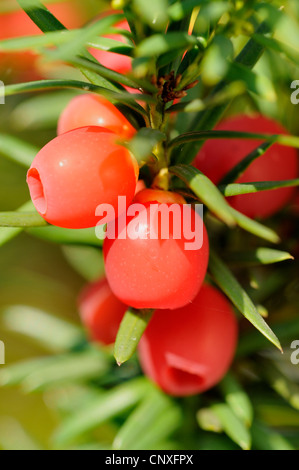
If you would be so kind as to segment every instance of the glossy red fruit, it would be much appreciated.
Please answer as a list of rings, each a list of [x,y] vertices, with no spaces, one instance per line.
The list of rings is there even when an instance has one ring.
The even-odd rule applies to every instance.
[[[106,345],[109,345],[115,342],[117,332],[124,314],[128,307],[117,299],[112,292],[105,278],[96,282],[88,284],[83,290],[78,299],[78,306],[81,319],[83,324],[86,328],[89,336],[92,341],[100,342]]]
[[[194,165],[211,179],[217,185],[225,175],[238,163],[258,146],[262,141],[243,139],[211,139],[205,143],[195,160]],[[275,181],[292,179],[298,177],[298,156],[295,149],[274,144],[266,153],[251,164],[237,182]],[[286,188],[277,190],[265,191],[260,193],[237,196],[228,199],[233,207],[251,218],[266,218],[274,214],[285,206],[294,193],[294,188]],[[228,119],[219,124],[215,129],[222,130],[244,131],[254,133],[285,134],[289,133],[278,122],[260,115],[251,116],[239,115]]]
[[[56,138],[46,145],[35,158],[27,175],[27,181],[33,203],[42,217],[51,224],[66,228],[84,228],[96,226],[99,220],[95,214],[97,206],[101,204],[111,204],[117,216],[118,206],[118,196],[125,196],[128,205],[132,200],[135,193],[136,183],[138,176],[138,168],[137,163],[128,150],[115,143],[116,135],[107,130],[97,127],[86,127],[71,131]]]
[[[212,387],[220,381],[230,367],[235,352],[237,341],[237,321],[229,302],[220,292],[210,285],[204,284],[193,302],[182,308],[175,310],[156,310],[139,344],[139,356],[142,368],[145,374],[167,393],[176,396],[185,396],[200,393]]]
[[[121,138],[125,138],[129,139],[133,137],[136,132],[134,128],[119,110],[111,103],[103,97],[94,95],[81,95],[72,99],[61,115],[58,124],[58,135],[77,128],[89,126],[100,126],[115,132]]]
[[[129,72],[132,68],[132,60],[130,57],[114,52],[107,51],[95,49],[90,49],[92,54],[100,63],[102,65],[119,73],[125,74]],[[127,42],[125,37],[119,34],[112,34],[110,35],[105,35],[104,37],[125,43]],[[130,31],[129,25],[127,21],[123,20],[115,25],[115,28]]]
[[[110,225],[108,223],[108,236],[104,242],[104,252],[106,275],[110,286],[115,295],[124,303],[136,308],[168,308],[173,309],[186,305],[195,298],[204,280],[207,268],[209,253],[209,245],[207,233],[201,217],[187,204],[163,204],[154,201],[138,204],[137,215],[134,215],[136,204],[130,206],[126,225],[114,239],[109,235]],[[167,239],[163,234],[163,225],[165,221],[169,223],[169,235]],[[175,205],[176,217],[172,217],[169,207],[173,209]],[[166,210],[160,218],[158,211],[162,209]],[[199,243],[190,247],[189,241]],[[189,236],[187,230],[190,221],[191,221]],[[151,210],[156,217],[151,217]]]

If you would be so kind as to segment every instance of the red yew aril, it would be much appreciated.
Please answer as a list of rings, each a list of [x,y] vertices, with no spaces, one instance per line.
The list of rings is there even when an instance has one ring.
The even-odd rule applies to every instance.
[[[154,201],[130,206],[128,211],[132,210],[127,219],[125,228],[118,233],[115,238],[109,236],[109,222],[108,226],[108,235],[104,242],[104,252],[106,275],[110,286],[115,295],[125,304],[140,309],[178,308],[187,304],[195,298],[204,280],[207,269],[209,253],[209,245],[207,231],[201,218],[188,204],[163,204]],[[169,222],[169,233],[167,238],[163,236],[162,226],[164,222]],[[200,243],[191,248],[186,245],[195,240],[196,236],[200,237]],[[191,236],[186,233],[188,218],[192,225]],[[159,217],[159,211],[163,209],[167,210]],[[176,216],[170,215],[173,208],[176,212]],[[139,208],[134,216],[134,206]],[[152,210],[157,218],[151,217]]]
[[[117,299],[112,292],[105,278],[101,280],[88,284],[83,290],[79,297],[78,302],[79,313],[83,324],[85,326],[92,341],[100,342],[106,345],[109,345],[115,342],[117,332],[124,314],[128,307]]]
[[[94,95],[81,95],[72,99],[61,115],[58,124],[58,135],[77,128],[89,126],[100,126],[115,132],[121,138],[131,139],[136,132],[134,128],[120,111],[111,103],[103,97]]]
[[[82,228],[95,227],[99,220],[95,214],[97,206],[101,204],[111,204],[117,216],[118,204],[118,196],[125,196],[128,205],[134,197],[138,175],[138,166],[136,161],[129,151],[123,147],[115,143],[117,136],[108,130],[97,127],[85,127],[68,132],[59,136],[46,145],[36,156],[27,175],[27,180],[32,200],[37,210],[44,219],[54,225],[66,228]]]
[[[211,139],[206,142],[195,159],[194,165],[214,182],[218,184],[229,171],[259,145],[262,141],[245,139]],[[298,177],[298,156],[295,149],[275,144],[266,153],[256,159],[236,182],[241,183],[263,181],[275,181],[292,179]],[[233,207],[251,218],[268,218],[284,207],[294,194],[294,188],[285,188],[252,194],[231,197],[227,199]],[[250,116],[244,115],[238,115],[222,122],[214,129],[256,133],[279,134],[285,134],[289,133],[278,122],[261,115]]]
[[[174,310],[156,310],[139,344],[139,357],[143,372],[167,393],[174,396],[187,396],[203,392],[217,384],[223,377],[230,367],[236,348],[238,331],[236,318],[229,302],[219,291],[210,285],[204,284],[193,302],[182,308]]]

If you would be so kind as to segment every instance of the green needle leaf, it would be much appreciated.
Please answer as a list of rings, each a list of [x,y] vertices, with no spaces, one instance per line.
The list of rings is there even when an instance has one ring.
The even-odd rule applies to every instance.
[[[56,360],[48,364],[46,363],[41,367],[33,371],[26,377],[22,383],[22,387],[26,393],[46,390],[63,384],[83,382],[93,378],[95,379],[107,372],[109,368],[109,363],[101,352],[91,348],[90,349],[79,353],[73,353],[60,356],[56,356]]]
[[[266,380],[276,393],[285,399],[294,409],[299,410],[299,385],[293,382],[289,379],[277,368],[275,364],[270,361],[262,361],[261,367],[260,374],[266,378]]]
[[[54,59],[63,60],[68,60],[72,57],[80,53],[84,52],[84,46],[97,36],[105,35],[110,29],[110,27],[123,19],[123,15],[119,14],[114,14],[105,17],[101,19],[87,27],[83,28],[77,32],[76,36],[70,41],[54,50],[49,52],[50,56]]]
[[[54,442],[58,445],[64,445],[70,442],[89,431],[94,429],[104,422],[118,416],[125,411],[131,408],[142,399],[143,395],[151,389],[151,385],[142,377],[128,382],[100,395],[68,418],[62,424],[54,436]]]
[[[225,433],[236,443],[244,450],[249,450],[251,447],[251,436],[248,430],[241,420],[236,416],[232,410],[228,405],[219,403],[211,406],[212,411],[213,411],[221,423],[223,427]]]
[[[95,246],[95,247],[103,245],[103,239],[98,239],[95,232],[95,228],[79,229],[67,229],[49,225],[47,226],[32,228],[27,228],[26,231],[32,235],[43,240],[49,241],[54,243],[68,245],[80,245]]]
[[[227,173],[223,179],[221,180],[220,185],[224,185],[232,183],[238,179],[244,172],[256,159],[264,154],[273,144],[272,142],[267,142],[260,145],[247,156]]]
[[[81,328],[65,319],[61,318],[42,310],[36,308],[19,305],[14,305],[5,308],[1,313],[2,321],[4,326],[8,331],[12,331],[19,334],[24,335],[38,343],[44,348],[56,353],[68,351],[76,347],[84,341],[84,334]]]
[[[238,225],[245,230],[259,237],[272,243],[279,243],[280,239],[278,235],[271,229],[256,221],[248,217],[243,214],[232,208],[231,209],[233,214]]]
[[[232,273],[216,254],[212,249],[210,252],[210,263],[209,265],[211,273],[218,285],[228,297],[238,310],[271,342],[282,352],[282,349],[279,340],[258,312],[255,306],[247,294]]]
[[[182,419],[181,411],[175,403],[158,390],[153,390],[140,404],[132,413],[121,428],[114,439],[113,448],[117,450],[141,450],[148,449],[167,438],[180,426]]]
[[[239,264],[257,265],[261,264],[266,265],[280,262],[288,260],[293,260],[294,258],[290,253],[283,251],[267,248],[261,247],[254,250],[249,250],[229,253],[229,262]]]
[[[142,94],[136,94],[125,92],[119,92],[112,90],[86,82],[83,82],[75,80],[40,80],[42,81],[31,82],[19,84],[9,85],[6,88],[6,96],[39,91],[45,91],[59,89],[72,89],[81,90],[85,92],[93,92],[99,94],[112,101],[126,104],[139,113],[146,116],[146,112],[136,101],[152,102],[154,100],[151,96]]]
[[[252,428],[252,435],[254,448],[265,451],[266,450],[295,450],[293,446],[288,442],[286,438],[277,432],[272,431],[271,429],[264,425],[258,422],[255,422]]]
[[[254,193],[262,191],[273,190],[283,188],[299,186],[299,178],[291,180],[275,181],[269,181],[241,183],[222,185],[219,188],[223,194],[227,197],[240,195]]]
[[[204,141],[208,139],[239,139],[262,140],[267,141],[269,146],[269,144],[278,143],[281,145],[299,148],[299,137],[290,135],[282,135],[278,134],[276,135],[260,133],[241,132],[237,131],[231,131],[212,130],[208,131],[202,131],[186,133],[181,135],[170,142],[169,147],[172,148],[183,144],[200,141]]]
[[[36,25],[44,32],[59,30],[63,30],[66,29],[62,23],[38,0],[17,0],[19,4]]]
[[[216,215],[229,226],[234,226],[236,222],[230,206],[223,197],[217,187],[205,175],[195,168],[187,165],[177,165],[169,169],[170,173],[171,173],[182,179],[201,201]]]
[[[127,361],[132,357],[136,350],[139,342],[155,310],[143,310],[129,309],[125,314],[121,323],[117,336],[114,349],[114,354],[117,364],[120,365]]]
[[[18,2],[27,14],[32,20],[44,33],[58,31],[62,31],[67,30],[62,23],[56,19],[54,15],[45,7],[41,4],[39,0],[18,0]],[[115,85],[108,80],[101,76],[97,73],[89,68],[85,68],[84,65],[77,64],[79,69],[86,77],[90,82],[108,89],[117,90],[119,87]],[[98,63],[89,52],[85,51],[83,53],[86,58],[91,60],[96,64]]]
[[[26,168],[30,168],[31,164],[39,149],[33,145],[15,137],[8,134],[0,133],[0,153],[7,158],[25,167]]]

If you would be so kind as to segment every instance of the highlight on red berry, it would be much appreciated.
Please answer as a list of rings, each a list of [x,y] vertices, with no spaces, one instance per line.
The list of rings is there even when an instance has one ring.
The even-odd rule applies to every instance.
[[[236,165],[263,142],[257,140],[241,139],[211,139],[204,143],[193,164],[216,184]],[[275,144],[249,166],[236,182],[241,183],[263,181],[277,181],[297,178],[299,173],[298,156],[297,151],[293,148]],[[292,197],[294,193],[294,188],[285,188],[281,189],[264,191],[254,194],[241,195],[228,198],[229,202],[235,209],[252,218],[266,218],[272,216],[284,207]],[[261,115],[250,116],[241,114],[227,119],[214,128],[215,130],[275,134],[288,134],[287,130],[279,123],[272,119]]]
[[[138,175],[138,165],[131,153],[123,147],[115,143],[116,136],[108,130],[98,127],[85,127],[68,132],[59,136],[47,144],[36,156],[27,174],[27,182],[29,187],[31,198],[39,214],[49,223],[63,228],[82,228],[95,227],[98,222],[95,212],[99,204],[109,204],[113,207],[116,214],[118,210],[118,196],[125,196],[128,206],[134,197]]]
[[[81,320],[87,330],[89,338],[93,341],[108,345],[114,343],[118,329],[124,314],[127,310],[127,306],[118,300],[111,291],[106,279],[102,279],[95,282],[88,284],[82,291],[78,299],[78,307]]]
[[[153,202],[133,203],[128,209],[128,215],[124,228],[117,233],[112,230],[113,236],[109,237],[111,222],[107,227],[107,235],[103,247],[107,280],[114,294],[124,303],[138,309],[157,309],[168,308],[173,309],[181,307],[192,301],[197,294],[204,280],[207,269],[209,254],[209,243],[206,229],[201,217],[190,205],[182,204],[181,196],[172,196],[170,203],[159,203],[159,191],[151,190],[153,194]],[[144,190],[135,197],[140,202],[143,198],[142,194],[148,194],[148,190]],[[179,202],[173,203],[173,197],[177,197]],[[118,220],[118,225],[122,225],[123,221]],[[148,202],[148,195],[144,198]]]
[[[188,305],[182,308],[174,310],[156,310],[139,344],[139,358],[144,373],[168,394],[175,396],[186,396],[201,393],[216,385],[223,377],[231,366],[237,343],[238,330],[236,318],[228,299],[215,288],[205,283],[195,299]]]

